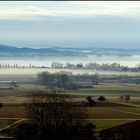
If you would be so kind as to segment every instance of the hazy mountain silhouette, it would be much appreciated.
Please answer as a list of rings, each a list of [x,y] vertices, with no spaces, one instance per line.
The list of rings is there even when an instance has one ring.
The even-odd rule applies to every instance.
[[[46,48],[30,48],[24,47],[22,48],[8,45],[0,44],[0,58],[6,59],[7,57],[10,58],[19,58],[21,57],[27,59],[25,58],[40,57],[57,56],[61,57],[68,56],[72,57],[75,56],[75,57],[82,56],[87,57],[89,55],[95,55],[100,56],[104,55],[105,56],[112,55],[121,57],[128,56],[136,55],[140,55],[140,49],[131,49],[113,48],[89,48],[91,47],[85,48],[74,48],[56,47],[52,47],[47,46]]]

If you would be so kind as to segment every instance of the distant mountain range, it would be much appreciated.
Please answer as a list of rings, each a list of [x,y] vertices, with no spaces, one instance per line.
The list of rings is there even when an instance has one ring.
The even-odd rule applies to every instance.
[[[128,57],[134,55],[140,55],[140,49],[131,49],[113,48],[69,48],[57,47],[53,47],[41,48],[37,49],[33,48],[25,48],[27,47],[22,48],[11,46],[0,44],[0,59],[18,59],[22,58],[23,59],[38,58],[55,57],[66,57],[64,56],[71,57],[86,57],[90,55],[103,56],[111,56]]]

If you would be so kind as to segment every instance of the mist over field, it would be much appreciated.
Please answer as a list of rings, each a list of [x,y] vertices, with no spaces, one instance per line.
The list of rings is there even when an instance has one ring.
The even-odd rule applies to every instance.
[[[140,49],[136,49],[111,48],[95,48],[91,47],[83,48],[77,48],[55,47],[46,46],[46,48],[33,48],[12,46],[0,44],[0,63],[3,64],[13,64],[11,65],[17,64],[25,66],[29,66],[31,64],[37,66],[43,66],[50,67],[52,63],[56,61],[61,63],[66,64],[67,62],[75,64],[82,63],[84,64],[89,63],[97,63],[101,64],[106,63],[110,64],[113,63],[118,63],[122,65],[125,65],[129,67],[134,67],[138,65],[140,61]]]

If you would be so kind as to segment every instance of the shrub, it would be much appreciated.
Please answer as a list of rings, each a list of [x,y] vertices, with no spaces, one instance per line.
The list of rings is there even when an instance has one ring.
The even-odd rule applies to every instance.
[[[0,102],[0,108],[4,107],[3,106],[2,102],[1,104]]]
[[[86,98],[88,102],[87,101],[87,105],[91,107],[97,103],[89,96]]]
[[[106,101],[106,98],[103,96],[99,96],[97,100],[100,101]]]

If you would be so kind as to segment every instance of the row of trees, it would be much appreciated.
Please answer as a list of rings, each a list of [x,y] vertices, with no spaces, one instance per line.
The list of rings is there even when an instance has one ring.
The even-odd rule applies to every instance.
[[[138,76],[129,76],[125,75],[119,76],[109,76],[111,77],[106,76],[102,76],[102,77],[97,74],[93,75],[84,74],[82,75],[73,75],[67,74],[60,72],[62,73],[55,73],[43,72],[38,74],[38,80],[40,84],[46,85],[50,87],[61,87],[67,89],[72,89],[87,88],[92,88],[94,84],[95,85],[99,85],[97,84],[102,83],[116,82],[117,81],[119,83],[132,83],[139,84],[140,82],[140,77]]]
[[[81,86],[85,86],[83,85],[78,83],[83,82],[90,82],[95,85],[99,83],[99,79],[98,75],[88,76],[90,75],[70,75],[59,73],[55,73],[43,72],[39,74],[38,75],[38,79],[40,84],[46,85],[50,87],[62,87],[68,89],[77,89],[83,87]]]
[[[61,63],[57,62],[53,62],[55,63],[52,63],[52,68],[70,68],[74,69],[72,68],[78,69],[76,68],[90,69],[94,70],[107,71],[121,71],[128,72],[126,71],[138,72],[140,71],[140,67],[139,66],[135,67],[130,67],[122,65],[118,63],[110,63],[112,64],[106,63],[101,63],[103,64],[95,63],[86,63],[85,65],[82,63],[74,64],[66,63],[65,65]]]
[[[106,63],[101,64],[95,63],[88,63],[87,65],[86,63],[86,68],[90,68],[94,70],[109,71],[121,71],[128,72],[126,71],[139,72],[140,71],[140,67],[130,67],[122,65],[118,63],[114,63],[110,64]]]

